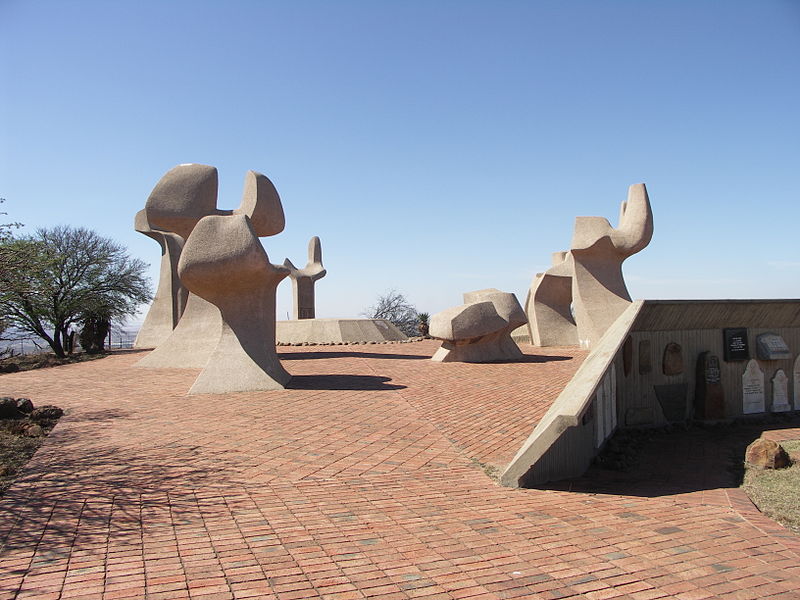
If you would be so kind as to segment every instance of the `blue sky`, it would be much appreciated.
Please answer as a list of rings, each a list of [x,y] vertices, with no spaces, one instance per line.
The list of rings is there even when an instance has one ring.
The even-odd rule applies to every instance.
[[[281,195],[287,219],[285,232],[262,241],[272,261],[305,263],[308,238],[319,234],[328,275],[316,284],[319,317],[353,317],[391,287],[403,292],[421,310],[433,312],[461,303],[461,292],[493,286],[523,297],[534,274],[547,268],[551,253],[568,248],[575,216],[605,216],[614,224],[630,183],[647,183],[656,222],[651,246],[626,261],[624,272],[634,298],[800,298],[800,201],[800,2],[789,0],[545,2],[483,1],[324,2],[0,0],[0,191],[10,218],[24,222],[27,230],[64,223],[87,226],[116,239],[157,269],[158,245],[132,230],[133,218],[162,174],[177,163],[202,162],[220,169],[220,208],[237,207],[245,170],[253,169],[269,175]],[[291,311],[291,286],[287,279],[278,290],[278,318]]]

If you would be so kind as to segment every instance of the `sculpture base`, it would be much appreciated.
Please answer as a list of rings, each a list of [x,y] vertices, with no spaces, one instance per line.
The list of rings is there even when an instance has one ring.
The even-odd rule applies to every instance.
[[[499,331],[468,342],[462,341],[442,340],[442,345],[430,359],[435,362],[457,362],[484,363],[497,361],[516,360],[523,357],[523,353],[510,336],[508,331]]]
[[[513,330],[510,335],[514,341],[518,344],[524,343],[531,344],[530,332],[527,323]]]
[[[276,342],[280,344],[296,344],[347,343],[401,341],[408,339],[395,325],[383,319],[300,319],[300,320],[276,321]]]

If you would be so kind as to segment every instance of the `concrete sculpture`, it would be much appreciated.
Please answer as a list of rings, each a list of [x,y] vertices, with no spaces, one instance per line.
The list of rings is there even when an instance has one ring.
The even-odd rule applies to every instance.
[[[305,268],[298,270],[287,257],[284,262],[284,266],[289,269],[289,275],[292,280],[293,292],[293,319],[315,319],[315,282],[326,275],[326,271],[323,266],[322,259],[321,243],[319,237],[315,236],[309,241],[308,250],[308,262]]]
[[[525,314],[515,295],[494,289],[487,289],[464,293],[464,305],[445,310],[432,316],[430,320],[430,336],[442,340],[442,345],[432,358],[434,362],[485,362],[521,358],[522,352],[511,337],[511,332],[526,322]]]
[[[264,175],[251,171],[246,174],[242,199],[237,210],[221,210],[217,208],[218,175],[215,167],[197,164],[182,164],[168,171],[157,183],[146,202],[145,213],[149,226],[161,232],[173,233],[183,241],[188,238],[199,221],[207,216],[247,215],[257,235],[262,236],[274,235],[284,229],[285,221],[279,196],[271,182]],[[222,329],[222,319],[218,308],[198,295],[189,292],[182,316],[172,333],[150,353],[138,362],[136,366],[163,368],[201,368],[205,367],[219,340]]]
[[[283,389],[291,378],[281,365],[275,350],[275,306],[277,284],[290,273],[286,267],[272,264],[258,239],[258,234],[267,231],[243,213],[226,216],[207,216],[200,220],[186,241],[178,268],[181,279],[191,292],[215,305],[220,311],[222,323],[221,333],[210,359],[190,390],[189,394]],[[283,220],[282,208],[279,217]]]
[[[537,274],[531,285],[526,304],[526,311],[531,344],[539,346],[578,345],[577,327],[571,313],[573,274],[574,270],[571,253],[567,252],[557,252],[552,255],[552,267],[545,272]]]
[[[147,220],[146,212],[143,210],[138,212],[135,218],[135,230],[155,240],[161,247],[162,252],[159,281],[155,296],[134,343],[134,349],[154,348],[167,339],[177,325],[186,305],[188,290],[181,284],[177,271],[177,266],[184,240],[176,234],[153,230]]]
[[[630,186],[627,200],[621,204],[619,226],[614,229],[604,217],[577,217],[570,251],[573,266],[572,289],[572,306],[580,344],[587,347],[596,343],[610,326],[632,302],[624,281],[621,265],[626,258],[640,251],[649,244],[653,233],[653,218],[646,187],[641,183]]]

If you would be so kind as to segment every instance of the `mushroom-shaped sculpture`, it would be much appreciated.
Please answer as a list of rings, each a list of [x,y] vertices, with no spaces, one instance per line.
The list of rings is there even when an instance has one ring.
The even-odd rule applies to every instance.
[[[645,184],[641,183],[630,186],[627,201],[621,204],[619,226],[614,229],[604,217],[577,217],[570,252],[573,258],[574,272],[572,282],[572,298],[574,315],[580,344],[587,347],[597,342],[610,326],[627,307],[631,301],[622,273],[622,262],[648,245],[653,235],[653,217]]]
[[[319,237],[315,236],[309,241],[308,250],[308,262],[305,268],[298,270],[287,257],[284,262],[284,266],[289,269],[289,275],[292,281],[293,291],[293,319],[315,319],[315,282],[326,275],[326,271],[323,266],[322,259],[321,243]]]
[[[235,210],[221,210],[216,207],[218,183],[217,169],[213,166],[194,164],[182,164],[168,171],[155,186],[148,199],[144,210],[148,224],[159,231],[175,233],[182,241],[188,239],[197,223],[207,216],[246,215],[258,237],[274,235],[284,230],[285,219],[279,195],[270,180],[262,174],[252,171],[246,173],[240,206]],[[218,341],[222,326],[222,321],[218,308],[194,293],[189,293],[181,319],[171,334],[150,353],[138,362],[137,366],[148,367],[201,368],[205,366]]]
[[[430,317],[429,335],[442,341],[442,345],[431,359],[437,362],[485,362],[515,359],[522,356],[522,352],[511,337],[511,332],[526,322],[525,314],[515,295],[494,289],[485,289],[464,294],[464,305],[447,309]]]

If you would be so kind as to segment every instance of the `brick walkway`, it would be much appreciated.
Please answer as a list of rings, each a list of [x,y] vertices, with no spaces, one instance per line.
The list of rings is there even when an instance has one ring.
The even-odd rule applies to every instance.
[[[62,406],[68,412],[18,480],[0,501],[0,599],[194,599],[273,598],[382,599],[607,598],[800,598],[800,548],[795,537],[759,514],[735,491],[702,489],[654,490],[638,495],[615,491],[513,490],[499,487],[485,474],[506,464],[584,357],[573,349],[531,350],[525,362],[487,365],[438,364],[427,361],[437,344],[423,341],[415,344],[284,348],[284,364],[295,377],[291,391],[185,397],[197,371],[131,369],[140,354],[119,355],[93,362],[0,377],[0,392]]]

